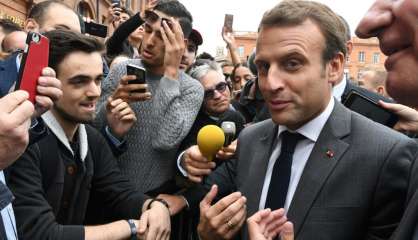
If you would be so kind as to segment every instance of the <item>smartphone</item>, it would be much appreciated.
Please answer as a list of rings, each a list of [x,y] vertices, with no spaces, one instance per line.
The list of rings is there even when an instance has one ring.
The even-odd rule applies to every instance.
[[[20,67],[17,81],[15,86],[15,90],[26,90],[29,94],[29,99],[34,105],[35,103],[37,82],[39,77],[40,77],[43,69],[48,66],[49,54],[49,39],[39,33],[29,32],[27,36],[26,42],[26,46],[20,63]]]
[[[348,96],[346,100],[343,104],[348,108],[374,121],[382,124],[392,128],[399,120],[397,115],[385,109],[372,100],[363,95],[356,91],[351,91]]]
[[[120,1],[118,0],[112,0],[111,3],[112,6],[118,8],[120,8]]]
[[[102,38],[106,38],[107,36],[107,30],[108,32],[107,26],[93,22],[86,22],[86,21],[84,22],[85,28],[85,33],[87,33],[93,36],[101,37]]]
[[[228,32],[232,32],[233,30],[233,15],[231,14],[225,14],[224,23],[225,31]]]
[[[146,70],[143,68],[132,64],[128,64],[127,67],[127,75],[132,75],[136,76],[136,79],[128,82],[130,84],[145,84],[146,82]],[[141,89],[133,92],[139,92],[143,93],[147,91],[145,89]]]

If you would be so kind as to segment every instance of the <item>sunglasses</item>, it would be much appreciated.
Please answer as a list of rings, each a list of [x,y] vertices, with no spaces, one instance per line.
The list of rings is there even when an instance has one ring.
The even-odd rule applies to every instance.
[[[163,27],[163,22],[165,21],[170,28],[171,30],[173,26],[173,23],[169,19],[162,17],[161,17],[156,13],[153,11],[149,10],[145,10],[145,12],[144,21],[150,25],[151,25],[155,23],[161,19],[161,27]]]
[[[212,99],[215,95],[215,90],[219,92],[219,93],[223,93],[226,89],[227,87],[227,83],[225,82],[219,82],[215,87],[211,89],[205,90],[204,94],[204,98],[207,99]]]

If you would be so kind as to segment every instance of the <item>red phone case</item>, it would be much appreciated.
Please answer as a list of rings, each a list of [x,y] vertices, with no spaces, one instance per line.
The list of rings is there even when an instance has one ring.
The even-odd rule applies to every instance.
[[[48,66],[49,48],[49,41],[46,37],[41,35],[41,34],[30,32],[27,37],[26,44],[26,48],[21,61],[18,81],[17,81],[15,89],[26,90],[29,94],[29,100],[33,103],[35,103],[36,91],[37,83],[38,79],[41,75],[42,69]]]

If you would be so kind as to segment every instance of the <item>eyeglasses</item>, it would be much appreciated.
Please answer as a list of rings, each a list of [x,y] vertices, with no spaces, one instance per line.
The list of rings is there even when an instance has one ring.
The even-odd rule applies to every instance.
[[[215,95],[215,90],[219,92],[219,93],[223,93],[226,89],[227,87],[227,83],[225,82],[219,82],[214,88],[205,90],[204,94],[204,98],[207,99],[212,99]]]
[[[156,13],[155,12],[150,10],[146,10],[145,12],[144,21],[149,24],[151,25],[155,23],[159,20],[161,19],[161,26],[162,26],[164,20],[168,25],[172,30],[172,24],[171,20],[167,19],[168,18],[161,17]]]

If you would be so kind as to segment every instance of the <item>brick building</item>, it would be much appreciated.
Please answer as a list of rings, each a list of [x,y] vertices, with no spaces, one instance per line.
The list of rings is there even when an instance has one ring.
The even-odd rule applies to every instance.
[[[352,42],[353,40],[353,50],[347,61],[346,67],[347,67],[349,74],[352,79],[356,80],[360,77],[362,72],[366,70],[373,69],[379,70],[384,68],[384,63],[387,57],[380,51],[378,39],[376,38],[362,39],[356,38],[358,37],[353,37]]]
[[[72,8],[77,12],[86,17],[89,17],[96,20],[96,22],[103,23],[105,19],[107,14],[107,10],[111,3],[111,0],[60,0],[64,2]],[[42,2],[44,0],[0,0],[0,18],[8,18],[21,25],[23,25],[25,19],[28,11],[34,3]],[[139,11],[140,4],[140,0],[121,0],[122,4],[126,6],[135,12]]]
[[[384,68],[384,63],[386,56],[380,51],[379,47],[379,43],[377,38],[364,39],[360,39],[356,37],[353,37],[353,50],[350,56],[348,57],[345,72],[349,74],[350,78],[357,81],[362,72],[366,70],[373,69],[379,70]],[[249,55],[254,51],[256,43],[257,36],[257,32],[239,32],[237,30],[234,34],[236,40],[237,46],[237,50],[242,61],[246,61]],[[222,56],[220,56],[216,59],[222,59]],[[225,56],[223,58],[230,58],[229,56]],[[221,52],[216,54],[219,55],[223,53]]]

